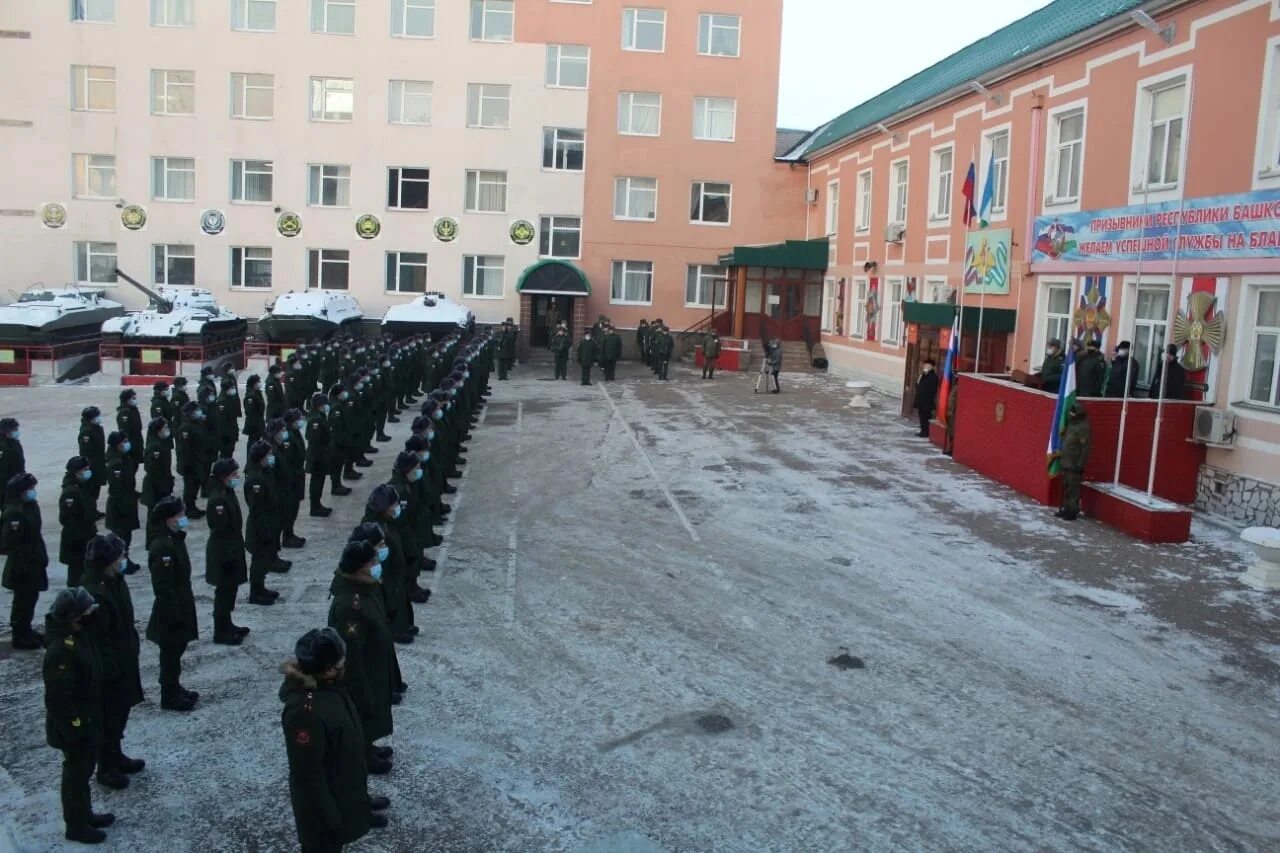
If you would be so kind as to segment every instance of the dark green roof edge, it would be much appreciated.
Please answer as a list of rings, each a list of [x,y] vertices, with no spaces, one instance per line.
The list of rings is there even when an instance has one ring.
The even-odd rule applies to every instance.
[[[963,312],[962,331],[977,331],[980,323],[984,332],[999,333],[1012,333],[1015,329],[1017,312],[1013,309],[988,308],[984,309],[966,304]],[[905,323],[913,323],[930,327],[950,327],[954,322],[957,306],[949,303],[924,303],[916,301],[903,302],[903,318]]]
[[[1144,5],[1145,0],[1054,0],[1054,1],[912,76],[818,128],[783,155],[780,159],[804,161],[813,153],[830,147],[924,103],[1017,62]]]
[[[817,270],[827,270],[829,255],[829,239],[825,237],[811,240],[789,240],[782,243],[756,246],[737,246],[730,253],[720,256],[719,263],[723,266],[749,266]]]
[[[520,276],[516,288],[516,292],[521,292],[528,277],[537,270],[550,265],[557,265],[564,266],[574,271],[581,280],[588,296],[591,294],[591,286],[588,277],[577,265],[561,259],[550,258],[541,260],[525,269]]]

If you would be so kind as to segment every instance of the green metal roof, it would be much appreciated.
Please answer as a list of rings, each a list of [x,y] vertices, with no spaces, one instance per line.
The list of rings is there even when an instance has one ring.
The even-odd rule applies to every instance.
[[[997,70],[1143,5],[1144,0],[1055,0],[1046,6],[973,43],[818,128],[784,155],[782,159],[803,160],[812,153],[842,141],[910,109]],[[976,14],[982,14],[979,4],[974,7]]]
[[[984,331],[995,333],[1013,333],[1016,323],[1016,310],[1010,309],[988,308],[984,309],[966,304],[963,310],[962,331],[977,331],[980,324]],[[932,327],[950,327],[954,322],[957,306],[949,303],[924,303],[916,301],[903,302],[903,322]]]
[[[756,246],[737,246],[728,254],[720,256],[719,261],[720,266],[748,266],[816,270],[827,270],[829,255],[829,242],[827,237],[810,240],[790,240],[776,244]]]
[[[591,292],[589,280],[583,271],[575,265],[566,261],[555,259],[546,259],[533,264],[522,272],[516,287],[517,292],[524,292],[555,295],[576,295],[589,296]]]

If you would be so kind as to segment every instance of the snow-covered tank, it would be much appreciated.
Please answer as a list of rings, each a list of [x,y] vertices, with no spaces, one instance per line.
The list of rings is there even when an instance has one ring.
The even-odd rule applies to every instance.
[[[48,288],[36,286],[22,293],[14,303],[0,306],[0,344],[13,346],[30,345],[44,346],[64,344],[96,338],[100,335],[103,322],[124,315],[124,307],[121,303],[105,298],[103,290],[80,289],[74,287]]]
[[[406,303],[390,307],[385,314],[382,323],[382,331],[398,338],[428,332],[434,340],[458,330],[467,338],[474,332],[475,320],[473,312],[440,292],[427,292]]]
[[[162,285],[154,292],[117,270],[117,274],[149,296],[151,301],[146,309],[108,320],[102,324],[103,344],[166,344],[188,346],[207,346],[245,336],[248,321],[219,304],[211,291],[198,287]]]
[[[364,316],[357,300],[346,294],[320,290],[307,290],[302,292],[291,291],[268,303],[265,312],[258,320],[258,328],[262,336],[272,343],[286,342],[291,343],[318,341],[346,332],[358,333]]]

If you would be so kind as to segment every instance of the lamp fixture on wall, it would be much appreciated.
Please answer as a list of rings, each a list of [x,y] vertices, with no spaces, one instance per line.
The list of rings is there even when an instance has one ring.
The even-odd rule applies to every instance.
[[[1146,11],[1136,9],[1129,12],[1129,17],[1138,25],[1161,37],[1167,45],[1172,45],[1176,28],[1176,23],[1171,21],[1167,26],[1162,28]]]

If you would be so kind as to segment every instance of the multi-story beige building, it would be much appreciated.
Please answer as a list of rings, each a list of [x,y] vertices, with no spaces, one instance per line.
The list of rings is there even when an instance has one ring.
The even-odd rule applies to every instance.
[[[488,323],[518,314],[523,274],[550,258],[583,271],[591,291],[587,313],[608,312],[628,326],[645,314],[692,322],[709,307],[719,253],[767,234],[770,181],[796,186],[786,167],[772,164],[782,0],[716,0],[699,7],[667,0],[378,0],[16,0],[0,8],[0,70],[8,84],[0,98],[0,140],[15,168],[0,188],[0,240],[10,289],[74,282],[115,287],[115,267],[148,284],[195,283],[246,316],[256,316],[274,294],[311,287],[350,290],[370,317],[426,288],[460,298]],[[123,286],[118,297],[136,306],[143,298]],[[792,218],[802,209],[801,190],[794,189]]]

